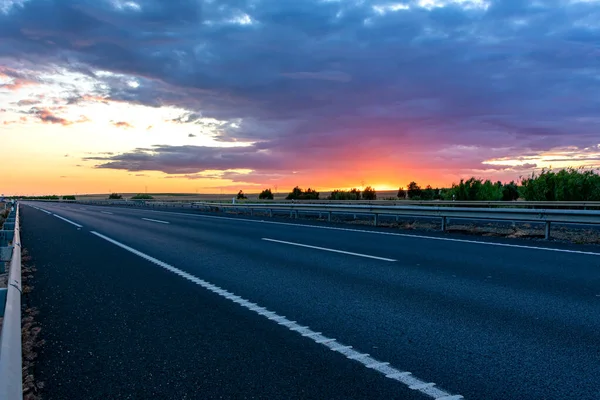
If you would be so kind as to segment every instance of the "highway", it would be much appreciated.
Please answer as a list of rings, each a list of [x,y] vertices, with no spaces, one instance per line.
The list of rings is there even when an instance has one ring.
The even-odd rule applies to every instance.
[[[201,213],[41,203],[22,203],[22,244],[30,253],[37,268],[27,303],[38,308],[44,343],[38,362],[37,377],[45,383],[44,399],[457,399],[600,399],[600,253],[599,247],[430,233],[414,234],[405,231]]]

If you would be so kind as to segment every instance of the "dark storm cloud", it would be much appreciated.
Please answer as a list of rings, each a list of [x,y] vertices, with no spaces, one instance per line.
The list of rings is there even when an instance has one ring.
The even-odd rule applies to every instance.
[[[28,60],[39,65],[63,65],[107,83],[106,99],[140,103],[154,106],[178,106],[190,111],[172,122],[198,125],[204,116],[225,121],[218,129],[219,141],[254,141],[253,150],[270,149],[269,157],[259,157],[245,149],[182,148],[158,146],[151,155],[134,150],[124,159],[115,158],[100,164],[103,168],[150,169],[166,171],[243,168],[270,170],[298,167],[289,155],[302,154],[303,160],[317,163],[326,155],[352,161],[357,152],[371,151],[391,160],[399,150],[409,153],[406,159],[445,166],[444,159],[430,161],[429,155],[449,147],[466,145],[479,147],[478,159],[463,163],[469,168],[492,156],[510,156],[565,146],[584,148],[598,143],[598,121],[594,120],[600,105],[598,71],[600,64],[600,5],[595,2],[490,0],[487,8],[477,7],[478,2],[440,1],[445,7],[422,8],[413,0],[399,1],[409,8],[392,11],[388,1],[254,0],[155,0],[142,2],[75,0],[32,0],[0,16],[0,55],[9,60]],[[125,77],[98,75],[98,70],[135,76],[139,85],[129,85]],[[493,148],[501,148],[506,154],[497,154]]]
[[[245,169],[247,165],[252,165],[258,169],[280,169],[286,166],[285,158],[278,154],[266,153],[254,146],[229,148],[224,148],[201,146],[172,146],[158,145],[149,149],[141,148],[127,153],[105,157],[89,157],[84,160],[99,161],[98,168],[123,169],[130,171],[138,171],[157,170],[172,174],[184,174],[207,170]]]

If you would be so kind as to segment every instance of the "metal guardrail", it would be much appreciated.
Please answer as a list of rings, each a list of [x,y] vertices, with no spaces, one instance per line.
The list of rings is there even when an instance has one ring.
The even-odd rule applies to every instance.
[[[23,396],[22,387],[22,350],[21,327],[21,296],[22,292],[21,283],[21,249],[19,219],[19,206],[17,202],[14,207],[15,218],[14,227],[14,234],[12,240],[13,247],[8,280],[8,287],[6,291],[6,303],[4,307],[4,315],[0,340],[0,399],[5,400],[22,400]]]
[[[481,220],[494,220],[545,223],[545,238],[550,239],[551,223],[590,224],[600,224],[600,211],[578,210],[563,210],[500,208],[485,209],[479,208],[449,207],[401,206],[357,205],[333,204],[270,204],[266,203],[260,204],[226,204],[204,203],[199,202],[194,204],[199,208],[204,208],[210,211],[218,211],[222,209],[244,209],[249,210],[251,214],[256,210],[266,211],[271,217],[274,211],[285,211],[297,218],[300,212],[324,214],[325,212],[330,222],[333,214],[367,214],[373,216],[373,222],[376,227],[381,216],[404,216],[441,218],[441,231],[446,230],[450,218]]]
[[[462,201],[440,200],[339,200],[275,200],[272,204],[316,204],[329,205],[334,204],[357,205],[407,206],[433,206],[456,207],[475,207],[498,208],[530,208],[569,209],[573,208],[590,209],[600,209],[600,201]],[[212,200],[210,201],[197,201],[192,203],[205,203],[226,204],[230,203],[219,200]],[[237,204],[255,204],[266,203],[265,201],[257,202],[243,200]]]
[[[317,200],[263,200],[258,202],[251,200],[236,201],[237,204],[310,204],[333,205],[370,205],[393,206],[426,206],[492,208],[567,209],[595,209],[600,210],[600,201],[460,201],[438,200]],[[78,200],[31,200],[36,201],[103,205],[143,205],[153,207],[163,207],[190,206],[196,204],[231,204],[231,200],[200,200],[196,201],[184,200],[133,200],[129,199],[117,200],[91,200],[82,199]]]

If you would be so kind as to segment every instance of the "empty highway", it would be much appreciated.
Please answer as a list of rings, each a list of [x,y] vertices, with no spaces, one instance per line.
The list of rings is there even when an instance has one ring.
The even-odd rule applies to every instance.
[[[38,362],[37,375],[45,384],[44,399],[460,399],[600,399],[600,251],[599,247],[435,234],[414,235],[405,231],[210,214],[34,202],[21,204],[22,242],[37,267],[28,304],[38,308],[44,343]]]

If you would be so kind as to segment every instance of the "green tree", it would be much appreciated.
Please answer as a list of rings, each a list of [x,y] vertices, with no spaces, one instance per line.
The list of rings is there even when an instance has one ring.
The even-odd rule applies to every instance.
[[[239,200],[243,200],[247,199],[247,195],[246,197],[242,190],[240,190],[237,195],[237,199]]]
[[[422,194],[422,190],[421,187],[415,182],[413,181],[408,184],[407,189],[408,198],[412,200],[417,200],[421,199]]]
[[[513,201],[518,199],[519,197],[519,192],[517,184],[513,181],[510,182],[510,183],[503,185],[502,190],[502,200],[505,201]]]
[[[270,188],[264,190],[259,194],[258,198],[261,199],[273,200],[274,198],[273,194]]]
[[[108,199],[114,200],[118,199],[122,199],[122,195],[121,195],[117,193],[113,193],[109,195]]]
[[[363,190],[362,194],[362,198],[365,200],[376,200],[377,198],[376,190],[370,186],[368,186]]]
[[[319,199],[319,192],[310,188],[309,188],[305,191],[304,191],[300,188],[297,185],[288,195],[286,198],[288,200],[315,200]]]
[[[600,201],[600,175],[592,170],[587,170],[583,168],[568,168],[556,172],[544,169],[538,174],[534,173],[529,177],[522,180],[521,192],[523,197],[529,201]]]
[[[399,188],[399,190],[397,196],[400,199],[406,199],[407,195],[407,191],[402,188]]]

